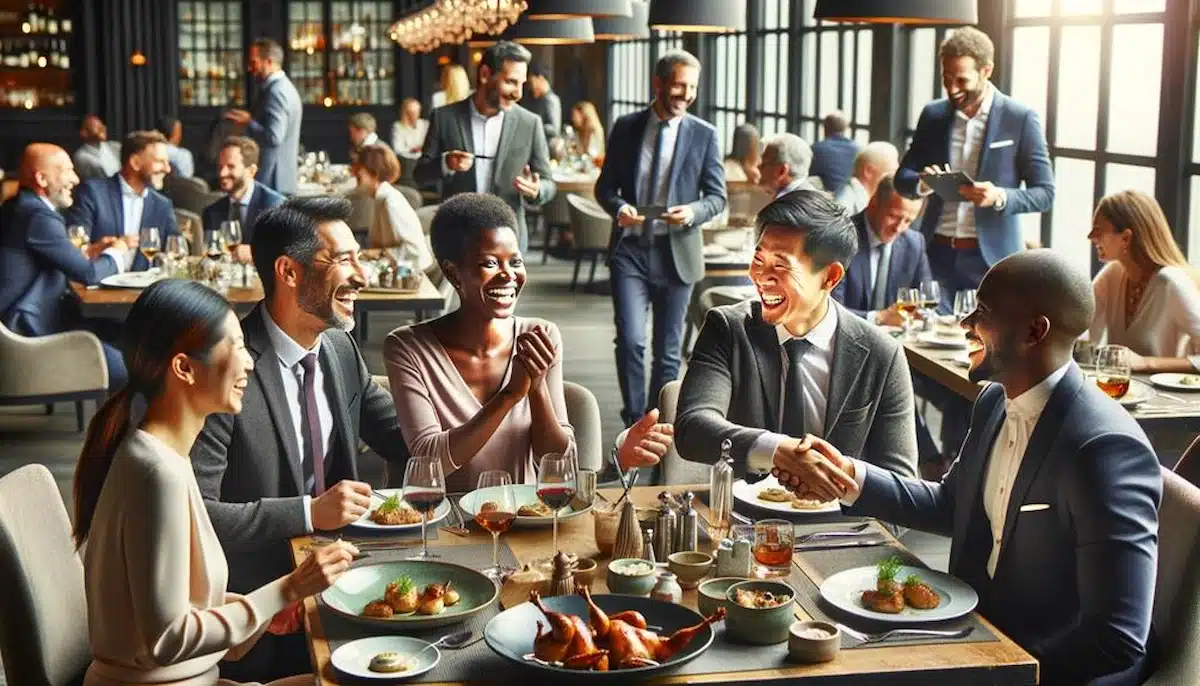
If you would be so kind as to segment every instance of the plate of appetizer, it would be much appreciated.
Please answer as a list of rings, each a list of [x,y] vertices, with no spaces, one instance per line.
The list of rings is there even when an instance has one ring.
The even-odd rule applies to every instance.
[[[939,324],[934,330],[918,333],[917,341],[924,346],[940,349],[958,350],[967,348],[966,331],[959,327],[950,328]]]
[[[423,629],[448,625],[463,621],[494,603],[498,596],[498,590],[493,581],[474,569],[449,563],[424,560],[411,560],[365,565],[351,568],[332,586],[321,594],[321,598],[330,609],[353,620],[381,627]]]
[[[1200,374],[1168,373],[1159,373],[1149,376],[1150,383],[1163,388],[1176,390],[1200,392]]]
[[[747,505],[757,508],[795,515],[840,513],[841,507],[837,501],[828,501],[824,502],[799,498],[781,486],[774,476],[769,476],[764,479],[752,484],[740,479],[734,482],[732,489],[735,499]]]
[[[530,601],[501,612],[490,620],[484,632],[485,641],[494,652],[512,662],[526,666],[548,678],[571,681],[629,683],[671,670],[697,657],[711,645],[715,635],[712,625],[725,617],[725,608],[719,608],[707,618],[682,605],[638,596],[614,595],[591,595],[583,586],[577,595],[540,598],[536,591],[531,592]]]
[[[402,489],[382,489],[372,493],[370,507],[359,519],[349,525],[358,528],[385,531],[418,530],[421,524],[421,514],[403,499]],[[451,503],[444,499],[430,514],[429,524],[435,523],[446,517],[451,509]]]
[[[464,495],[459,502],[459,506],[474,519],[482,510],[494,509],[496,500],[495,494],[502,488],[511,488],[518,509],[512,524],[517,527],[548,527],[553,525],[553,511],[538,498],[536,484],[517,484],[512,486],[498,486],[475,490]],[[581,515],[593,509],[591,504],[582,507],[574,500],[559,510],[559,523]]]
[[[102,279],[99,284],[105,288],[128,289],[143,289],[160,280],[168,278],[168,274],[163,270],[152,269],[144,271],[126,272],[111,275]]]
[[[337,648],[330,657],[330,661],[337,670],[350,676],[362,679],[394,681],[414,677],[431,670],[440,662],[441,654],[437,647],[417,638],[402,636],[378,636],[348,642]]]
[[[830,576],[820,586],[821,597],[835,607],[849,614],[878,622],[907,624],[937,622],[961,617],[974,610],[978,602],[978,595],[969,585],[947,574],[928,569],[905,565],[899,558],[893,557],[881,561],[877,566],[853,568]]]

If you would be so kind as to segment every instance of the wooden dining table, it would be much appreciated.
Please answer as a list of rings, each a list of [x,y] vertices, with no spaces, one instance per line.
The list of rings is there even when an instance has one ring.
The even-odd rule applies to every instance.
[[[1031,655],[981,617],[974,617],[995,636],[996,640],[966,643],[935,643],[916,646],[897,643],[841,650],[834,661],[820,664],[794,664],[732,672],[666,675],[653,680],[653,684],[778,682],[812,678],[813,683],[864,686],[872,684],[950,684],[983,683],[1000,686],[1037,684],[1039,663]],[[600,562],[591,588],[595,595],[608,592],[605,580],[608,559],[601,559],[594,538],[594,523],[589,514],[559,522],[560,547]],[[321,686],[345,683],[331,664],[331,646],[322,623],[316,597],[304,600],[304,623],[313,663]],[[515,528],[501,536],[521,565],[546,556],[551,546],[550,528]],[[471,524],[471,534],[463,537],[442,533],[429,547],[490,544],[491,535]],[[630,497],[638,507],[655,505],[662,487],[634,487]],[[305,536],[291,539],[294,562],[298,565],[310,551],[314,538]],[[793,557],[793,566],[811,580],[814,576],[802,550]],[[704,493],[706,486],[667,486],[671,491]],[[686,590],[681,604],[696,609],[696,591]],[[447,685],[451,683],[483,683],[491,680],[485,672],[468,682],[427,682]],[[602,489],[598,492],[612,501],[620,497],[619,489]],[[710,512],[702,502],[696,506],[701,519],[707,522]],[[801,620],[811,619],[798,603],[794,614]],[[378,634],[364,627],[362,637]],[[887,533],[890,542],[899,543]]]

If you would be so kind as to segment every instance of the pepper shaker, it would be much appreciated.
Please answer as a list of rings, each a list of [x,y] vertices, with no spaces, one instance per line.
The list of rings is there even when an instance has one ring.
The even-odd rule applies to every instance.
[[[655,522],[654,551],[658,560],[665,560],[675,551],[674,547],[676,542],[676,532],[678,524],[678,518],[670,504],[670,494],[665,491],[659,495],[660,505],[660,510]]]
[[[693,504],[695,496],[693,492],[689,491],[683,495],[683,505],[678,517],[676,542],[674,548],[675,552],[684,551],[694,551],[698,549],[698,516]]]

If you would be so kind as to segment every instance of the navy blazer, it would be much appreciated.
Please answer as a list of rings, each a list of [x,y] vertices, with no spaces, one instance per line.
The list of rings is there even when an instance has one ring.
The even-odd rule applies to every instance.
[[[995,88],[980,155],[978,172],[971,175],[978,181],[988,181],[1006,190],[1007,202],[1004,209],[974,207],[975,219],[981,254],[989,266],[1025,247],[1017,215],[1029,212],[1046,212],[1052,209],[1055,192],[1055,182],[1041,123],[1035,111],[1004,94]],[[929,165],[948,165],[955,110],[946,98],[926,104],[921,114],[912,142],[897,171],[895,185],[905,196],[916,197],[920,171]],[[936,194],[930,195],[924,211],[921,230],[929,241],[937,229],[944,202]]]
[[[932,274],[926,253],[925,239],[918,231],[904,230],[893,240],[885,296],[885,300],[888,305],[896,301],[897,293],[900,288],[919,288],[922,281],[932,280]],[[870,310],[873,283],[870,262],[871,245],[869,241],[867,220],[865,210],[852,218],[858,231],[859,250],[848,265],[845,276],[833,290],[833,298],[860,317],[865,317]]]
[[[252,239],[255,220],[263,211],[279,206],[286,200],[284,196],[254,180],[254,191],[246,211],[245,221],[242,227],[243,234],[242,239],[244,244],[249,245]],[[202,223],[205,231],[218,231],[222,222],[230,219],[230,212],[231,200],[229,195],[225,195],[203,209],[202,216]]]
[[[852,175],[855,159],[861,147],[858,142],[841,134],[821,139],[812,145],[812,159],[809,170],[809,175],[814,175],[821,178],[825,191],[835,196],[840,192]]]
[[[16,333],[25,336],[43,336],[70,329],[73,325],[73,313],[63,305],[69,279],[91,286],[117,271],[119,267],[111,257],[103,255],[93,261],[89,260],[68,240],[64,218],[30,190],[23,189],[0,207],[0,279],[0,322]]]
[[[92,242],[107,237],[121,237],[125,235],[122,196],[119,178],[117,174],[105,179],[96,179],[85,181],[76,188],[74,206],[67,212],[70,223],[84,225],[90,232]],[[173,204],[167,197],[157,190],[149,188],[144,200],[141,224],[138,228],[159,227],[163,249],[168,236],[178,233]],[[134,260],[131,271],[142,271],[148,268],[149,264],[145,257],[139,253]]]
[[[940,484],[908,479],[868,465],[861,494],[846,514],[875,516],[900,525],[952,536],[949,572],[971,583],[981,593],[980,612],[1040,661],[1042,684],[1136,685],[1145,666],[1156,577],[1158,510],[1163,495],[1159,461],[1138,423],[1120,405],[1103,394],[1073,362],[1052,393],[1032,433],[1011,491],[995,578],[986,575],[990,531],[981,496],[991,452],[1006,415],[1005,389],[997,383],[983,389],[972,410],[970,429],[956,462]]]
[[[672,206],[686,204],[691,206],[695,214],[693,223],[686,227],[672,227],[669,233],[675,267],[680,279],[686,283],[698,282],[704,275],[703,243],[699,227],[723,211],[726,205],[725,172],[715,126],[689,113],[681,121],[671,165],[667,205]],[[648,108],[620,117],[612,127],[606,147],[608,153],[595,187],[596,200],[614,217],[619,209],[626,204],[646,206],[638,194],[637,181],[643,141],[652,110]],[[623,232],[614,220],[609,249],[614,249]]]

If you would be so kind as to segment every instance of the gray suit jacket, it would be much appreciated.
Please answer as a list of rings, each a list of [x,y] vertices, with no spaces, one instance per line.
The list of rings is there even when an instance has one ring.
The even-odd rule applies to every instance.
[[[260,303],[242,322],[246,344],[256,364],[239,415],[211,415],[192,450],[192,465],[212,523],[228,557],[230,590],[246,593],[290,571],[292,563],[287,539],[306,533],[300,449],[284,392],[280,367],[263,320]],[[327,484],[357,477],[356,455],[360,437],[386,460],[403,465],[408,453],[396,419],[396,410],[390,395],[371,379],[354,339],[343,331],[329,330],[322,335],[320,360],[334,425],[325,462]]]
[[[298,159],[303,106],[299,93],[288,77],[285,75],[263,86],[252,119],[247,128],[249,133],[259,144],[261,151],[256,179],[268,187],[286,195],[295,195],[297,187]]]
[[[548,147],[540,118],[519,105],[514,105],[505,115],[496,159],[493,163],[492,193],[505,201],[516,213],[522,236],[527,234],[523,197],[513,186],[513,182],[527,164],[541,178],[541,189],[534,203],[544,205],[554,197],[556,190],[549,161]],[[444,174],[443,153],[455,150],[475,152],[471,122],[473,99],[468,99],[434,110],[429,119],[429,127],[421,157],[414,170],[414,178],[420,185],[441,181],[443,200],[463,192],[478,192],[474,168],[462,173]]]
[[[680,455],[690,460],[714,464],[720,457],[720,444],[731,438],[735,473],[745,473],[748,450],[764,432],[779,432],[778,417],[781,400],[781,381],[785,374],[776,329],[762,320],[760,301],[748,301],[709,310],[692,352],[680,393],[675,437]],[[842,450],[898,474],[915,477],[917,450],[914,417],[915,406],[910,373],[902,347],[894,340],[830,300],[838,310],[838,323],[829,385],[824,438]]]

